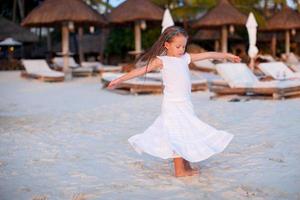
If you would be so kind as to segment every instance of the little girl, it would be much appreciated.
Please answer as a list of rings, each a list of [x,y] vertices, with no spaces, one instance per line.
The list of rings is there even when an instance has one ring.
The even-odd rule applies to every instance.
[[[240,62],[240,58],[234,55],[227,53],[208,52],[196,54],[189,54],[185,52],[188,36],[184,29],[175,26],[171,26],[165,30],[154,44],[149,51],[142,55],[138,61],[146,61],[145,66],[136,69],[110,82],[107,88],[112,89],[122,82],[142,75],[148,72],[155,70],[161,70],[164,86],[161,113],[154,122],[144,133],[132,136],[128,141],[138,153],[146,152],[151,155],[164,159],[172,158],[174,163],[175,173],[175,177],[188,176],[197,174],[198,170],[191,168],[190,162],[198,162],[206,159],[214,154],[222,152],[234,136],[224,131],[217,130],[198,119],[194,112],[191,100],[191,83],[188,65],[191,62],[204,59],[227,59],[233,62]]]

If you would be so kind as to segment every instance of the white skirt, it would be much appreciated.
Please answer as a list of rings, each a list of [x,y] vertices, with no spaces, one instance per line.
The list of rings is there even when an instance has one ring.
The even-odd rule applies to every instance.
[[[191,162],[198,162],[206,159],[215,154],[223,151],[233,138],[233,135],[224,131],[218,130],[198,119],[194,112],[192,104],[190,100],[178,101],[163,100],[161,113],[150,127],[145,130],[144,133],[135,135],[128,139],[129,142],[138,153],[144,152],[157,157],[164,159],[179,157],[181,157]]]

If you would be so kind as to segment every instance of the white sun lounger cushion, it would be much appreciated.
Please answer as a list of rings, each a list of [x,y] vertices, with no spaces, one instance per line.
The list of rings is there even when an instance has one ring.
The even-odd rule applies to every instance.
[[[43,76],[54,77],[60,77],[64,76],[64,73],[55,71],[50,69],[46,61],[44,60],[39,59],[37,60],[22,60],[22,62],[25,68],[27,73],[32,74]]]
[[[162,80],[157,78],[162,76],[161,75],[160,73],[147,73],[146,78],[144,80],[144,76],[140,77],[125,81],[125,83],[140,83],[149,84],[160,85],[162,84]],[[102,74],[102,79],[109,81],[111,81],[125,74],[126,73],[116,73],[106,72]],[[203,83],[203,84],[207,83],[207,80],[205,79],[193,79],[191,80],[192,84],[196,84]],[[154,78],[154,77],[156,78],[152,80],[148,79],[147,78]]]
[[[255,85],[253,84],[259,82],[259,80],[258,79],[247,66],[246,64],[242,63],[220,63],[222,64],[217,64],[216,67],[218,73],[230,86],[231,87],[238,87],[242,85]]]
[[[156,81],[150,80],[146,78],[145,80],[144,77],[137,77],[139,78],[135,78],[130,80],[124,81],[124,83],[137,84],[141,84],[148,85],[146,84],[155,85],[160,85],[163,83],[160,81]],[[126,73],[117,73],[105,72],[107,73],[103,73],[102,78],[103,79],[107,81],[111,81],[125,74]]]
[[[290,67],[291,69],[298,73],[300,73],[300,62],[297,64],[292,64]]]
[[[300,78],[300,73],[295,73],[291,70],[282,62],[271,62],[269,63],[260,63],[258,66],[259,69],[265,74],[271,76],[275,79],[281,79],[285,78],[287,79]]]
[[[275,88],[282,89],[294,87],[299,87],[300,85],[300,80],[288,80],[280,81],[276,80],[272,81],[259,81],[257,78],[247,66],[246,64],[240,63],[225,63],[223,64],[218,64],[217,66],[217,70],[218,72],[232,88]]]
[[[54,63],[60,67],[63,67],[64,63],[64,58],[62,57],[54,57],[53,60]],[[71,68],[75,68],[80,67],[80,65],[76,63],[73,57],[67,57],[69,58],[68,63],[69,67]]]
[[[289,53],[289,56],[288,54],[286,62],[289,64],[298,64],[300,62],[296,55],[293,53]]]
[[[93,61],[91,62],[83,62],[82,61],[81,66],[85,68],[90,68],[98,70],[103,68],[103,64],[101,62]]]

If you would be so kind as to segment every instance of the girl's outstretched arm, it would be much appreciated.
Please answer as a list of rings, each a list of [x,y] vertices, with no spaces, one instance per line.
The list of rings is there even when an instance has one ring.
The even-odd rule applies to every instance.
[[[241,61],[240,57],[237,56],[229,53],[213,52],[203,52],[205,53],[191,54],[190,54],[192,63],[194,61],[206,59],[226,59],[232,62],[239,62]]]
[[[107,87],[107,88],[112,89],[116,87],[119,84],[124,81],[129,80],[142,75],[146,73],[157,69],[162,67],[162,62],[160,59],[156,58],[154,58],[149,64],[148,66],[140,67],[142,68],[137,68],[128,73],[127,73],[120,77],[111,81]]]

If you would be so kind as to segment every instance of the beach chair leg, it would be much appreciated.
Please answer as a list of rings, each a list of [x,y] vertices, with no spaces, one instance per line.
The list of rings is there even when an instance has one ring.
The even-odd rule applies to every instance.
[[[272,95],[274,100],[280,100],[284,99],[284,95],[280,92],[276,92],[278,93],[273,93],[273,95]]]
[[[130,89],[130,93],[136,96],[138,96],[138,93],[135,89],[131,88]]]
[[[217,96],[216,95],[212,95],[208,98],[211,100],[213,100],[217,98]]]
[[[210,100],[215,100],[224,96],[227,96],[225,95],[219,94],[216,94],[212,95],[208,98],[210,98]]]

